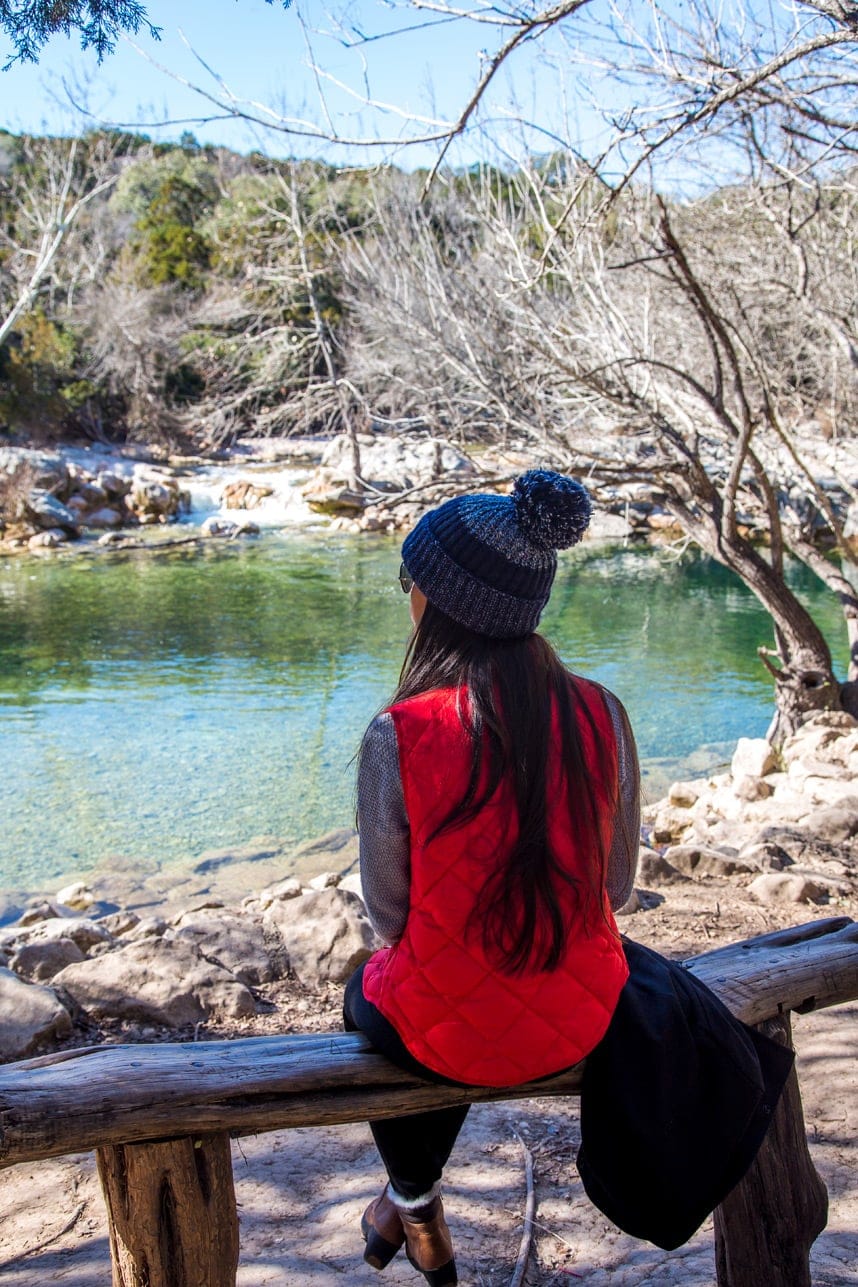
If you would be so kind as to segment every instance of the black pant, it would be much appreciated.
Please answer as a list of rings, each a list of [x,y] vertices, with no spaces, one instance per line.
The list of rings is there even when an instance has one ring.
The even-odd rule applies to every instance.
[[[370,1128],[394,1190],[404,1198],[418,1198],[430,1191],[439,1180],[467,1114],[469,1104],[397,1118],[384,1119],[370,1123]],[[346,988],[344,1003],[344,1023],[346,1031],[362,1031],[377,1050],[403,1069],[427,1080],[448,1085],[460,1085],[429,1070],[412,1056],[391,1024],[362,993],[363,965],[352,976]]]

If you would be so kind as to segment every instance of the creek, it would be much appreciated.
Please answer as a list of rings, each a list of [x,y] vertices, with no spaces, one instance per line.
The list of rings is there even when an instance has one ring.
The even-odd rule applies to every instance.
[[[166,551],[93,551],[48,558],[22,557],[0,561],[0,888],[34,889],[119,863],[141,872],[178,870],[214,849],[263,844],[292,845],[353,821],[353,759],[363,728],[393,688],[408,633],[407,603],[398,586],[399,542],[391,538],[353,537],[294,530],[243,542],[213,542]],[[627,704],[639,744],[648,798],[658,798],[672,779],[704,773],[727,759],[738,736],[763,736],[771,714],[771,688],[754,650],[772,639],[768,620],[751,595],[725,570],[690,552],[679,558],[657,549],[592,544],[564,555],[543,627],[570,666],[609,685]],[[842,639],[838,612],[810,577],[796,572],[796,584],[835,645]]]

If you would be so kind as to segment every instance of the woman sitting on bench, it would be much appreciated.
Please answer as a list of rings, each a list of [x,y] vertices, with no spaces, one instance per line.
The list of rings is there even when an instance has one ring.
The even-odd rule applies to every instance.
[[[409,596],[414,629],[397,689],[389,706],[371,724],[362,743],[357,781],[362,890],[374,927],[387,943],[354,975],[346,991],[345,1018],[393,1062],[430,1080],[482,1086],[517,1085],[554,1074],[582,1060],[601,1041],[629,973],[612,913],[631,893],[639,840],[639,775],[634,742],[623,707],[607,689],[570,673],[536,628],[558,567],[556,550],[578,543],[590,521],[591,501],[583,485],[556,472],[532,471],[519,477],[510,496],[474,495],[452,499],[424,516],[403,543],[400,582]],[[401,1248],[433,1287],[458,1281],[440,1194],[441,1174],[467,1112],[464,1106],[371,1123],[390,1182],[362,1217],[366,1262],[382,1270]]]

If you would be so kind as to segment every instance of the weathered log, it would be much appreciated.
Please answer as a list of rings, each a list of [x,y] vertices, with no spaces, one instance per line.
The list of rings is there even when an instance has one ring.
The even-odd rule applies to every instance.
[[[747,1023],[755,1024],[790,1010],[805,1012],[858,997],[858,924],[846,917],[832,918],[762,935],[691,958],[686,966],[716,993],[733,1014]]]
[[[808,1148],[796,1070],[792,1069],[762,1147],[747,1174],[714,1213],[717,1283],[724,1287],[811,1287],[809,1256],[811,1245],[826,1226],[828,1204],[826,1188],[812,1163]],[[791,1047],[791,1027],[788,1014],[758,1025],[766,1035]]]
[[[503,1090],[434,1086],[401,1071],[373,1050],[360,1034],[323,1034],[206,1042],[84,1048],[0,1067],[0,1166],[147,1139],[222,1132],[245,1133],[297,1126],[338,1124],[412,1113],[457,1103],[579,1093],[580,1068],[548,1081]],[[858,998],[858,924],[838,918],[751,940],[692,959],[688,964],[741,1019],[755,1023],[790,1009],[820,1007]]]
[[[225,1134],[110,1147],[97,1150],[98,1171],[108,1208],[113,1287],[234,1287],[239,1253],[239,1239],[229,1137]]]

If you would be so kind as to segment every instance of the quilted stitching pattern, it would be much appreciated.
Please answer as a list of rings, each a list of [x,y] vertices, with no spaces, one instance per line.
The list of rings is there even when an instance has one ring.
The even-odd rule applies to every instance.
[[[364,993],[396,1027],[409,1050],[428,1067],[455,1080],[493,1086],[520,1084],[580,1061],[604,1035],[628,971],[609,910],[604,918],[598,906],[580,917],[559,969],[521,977],[497,974],[485,957],[478,937],[464,933],[472,906],[499,849],[510,842],[516,826],[511,798],[503,786],[474,822],[426,843],[426,839],[463,789],[468,774],[470,750],[457,714],[457,691],[445,690],[416,697],[391,708],[399,743],[401,774],[413,845],[409,919],[403,940],[373,957],[364,973]],[[584,859],[575,850],[563,819],[564,795],[558,790],[551,818],[552,840],[572,872],[583,877]],[[586,685],[586,696],[600,735],[615,746],[612,724],[597,688]],[[555,789],[560,785],[562,773],[553,774]]]

